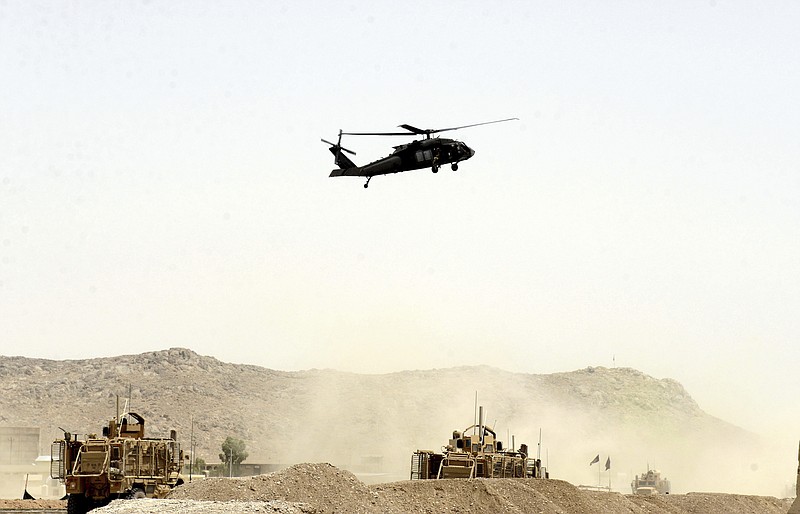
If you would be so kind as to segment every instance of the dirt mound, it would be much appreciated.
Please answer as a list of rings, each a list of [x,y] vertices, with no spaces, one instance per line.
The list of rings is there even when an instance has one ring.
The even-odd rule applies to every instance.
[[[689,493],[684,495],[652,496],[628,496],[629,501],[644,508],[644,512],[709,513],[728,513],[735,514],[758,513],[778,513],[785,514],[791,505],[792,499],[779,499],[772,497],[714,493]]]
[[[175,489],[170,494],[168,498],[219,501],[234,500],[253,501],[282,500],[288,502],[310,504],[320,513],[337,512],[376,512],[372,509],[375,497],[368,487],[351,473],[326,463],[309,464],[305,463],[295,465],[280,471],[268,474],[245,478],[213,478],[196,481]]]
[[[534,513],[547,514],[627,514],[664,513],[677,514],[685,511],[672,509],[661,510],[641,508],[629,501],[627,496],[617,493],[600,493],[583,491],[566,482],[558,480],[510,479],[477,479],[473,480],[448,480],[403,482],[379,485],[372,488],[378,495],[378,502],[383,508],[382,512],[400,513],[405,512],[431,513],[442,512],[456,512],[486,514],[501,513],[518,514]],[[701,511],[705,514],[717,511]],[[726,514],[733,512],[722,510]]]
[[[501,479],[404,481],[367,486],[350,473],[328,464],[297,464],[279,472],[247,478],[229,479],[222,478],[197,481],[175,489],[170,495],[171,499],[206,501],[208,510],[192,510],[196,512],[228,512],[228,506],[219,503],[234,500],[249,502],[260,501],[281,501],[290,503],[286,507],[309,513],[384,513],[388,514],[453,512],[460,513],[492,513],[595,514],[599,512],[610,514],[748,514],[756,512],[763,514],[785,514],[791,502],[770,497],[701,493],[644,497],[611,493],[584,491],[562,480]]]
[[[156,514],[167,513],[218,514],[245,514],[258,513],[281,514],[316,514],[317,510],[305,504],[298,504],[276,500],[264,502],[258,501],[208,501],[165,499],[144,499],[140,500],[116,500],[104,507],[90,511],[94,514]]]
[[[439,480],[403,481],[367,486],[351,473],[326,463],[296,465],[275,473],[244,478],[210,478],[185,484],[173,490],[167,500],[118,500],[94,512],[101,514],[156,514],[174,512],[185,512],[209,514],[243,513],[306,514],[342,513],[347,514],[465,513],[488,514],[504,513],[575,514],[770,514],[786,514],[792,500],[770,497],[712,493],[694,493],[674,495],[639,496],[582,490],[563,480],[511,479]],[[0,501],[0,508],[32,508],[34,501],[9,500],[5,505]],[[49,502],[59,504],[43,508],[64,508],[64,502]]]

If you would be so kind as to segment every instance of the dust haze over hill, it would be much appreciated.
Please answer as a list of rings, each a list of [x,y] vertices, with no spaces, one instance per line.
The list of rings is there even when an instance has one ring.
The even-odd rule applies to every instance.
[[[454,430],[463,430],[474,422],[475,393],[486,410],[486,421],[507,445],[525,443],[547,463],[552,476],[579,485],[611,482],[614,490],[628,492],[631,479],[651,466],[661,470],[672,482],[673,492],[711,491],[784,497],[792,493],[795,464],[793,449],[774,448],[764,439],[705,413],[677,381],[655,378],[629,368],[593,368],[543,375],[513,373],[485,366],[406,371],[377,375],[345,373],[331,370],[277,371],[255,366],[229,364],[181,348],[108,358],[61,361],[0,356],[0,425],[42,427],[42,452],[47,454],[49,441],[61,435],[59,426],[73,433],[97,433],[115,410],[115,394],[125,398],[131,391],[132,410],[146,417],[149,435],[166,435],[171,428],[177,429],[181,441],[187,449],[193,421],[197,455],[214,464],[222,442],[229,435],[245,440],[251,463],[329,462],[346,469],[381,473],[373,482],[407,479],[411,453],[417,449],[439,450]],[[589,463],[596,454],[612,459],[610,474]],[[541,428],[542,446],[536,449]]]

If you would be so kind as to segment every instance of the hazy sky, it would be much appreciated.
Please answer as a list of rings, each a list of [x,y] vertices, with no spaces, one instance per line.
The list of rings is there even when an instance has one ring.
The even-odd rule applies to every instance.
[[[627,366],[682,382],[706,411],[750,429],[800,436],[800,413],[792,403],[800,394],[800,94],[800,2],[413,2],[0,1],[0,351],[5,355],[65,359],[109,356],[182,346],[222,360],[288,370],[322,367],[370,373],[482,364],[530,374],[598,366]],[[423,170],[373,179],[367,191],[357,177],[328,178],[333,158],[319,138],[334,138],[340,128],[353,131],[392,130],[402,122],[429,129],[513,117],[521,121],[449,132],[477,151],[457,172]],[[344,141],[362,164],[386,155],[402,138],[351,138]]]

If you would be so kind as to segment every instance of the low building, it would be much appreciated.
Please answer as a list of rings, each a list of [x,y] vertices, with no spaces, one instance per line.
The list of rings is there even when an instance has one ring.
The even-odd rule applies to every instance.
[[[21,499],[26,489],[34,498],[48,499],[59,498],[64,495],[64,488],[58,481],[50,478],[50,455],[40,456],[40,429],[36,427],[0,427],[0,498]]]

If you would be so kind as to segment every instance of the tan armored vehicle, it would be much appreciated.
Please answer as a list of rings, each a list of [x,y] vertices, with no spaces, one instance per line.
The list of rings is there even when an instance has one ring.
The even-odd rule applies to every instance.
[[[481,423],[466,428],[463,432],[454,431],[448,444],[440,454],[430,450],[416,450],[412,456],[410,480],[423,479],[471,478],[549,478],[548,472],[541,464],[541,460],[529,458],[527,445],[522,444],[517,451],[504,449],[501,441],[497,440],[495,432]]]
[[[79,440],[66,433],[63,439],[54,441],[51,448],[51,476],[64,482],[68,496],[67,514],[83,514],[96,507],[104,505],[114,499],[125,498],[164,497],[174,487],[183,483],[180,471],[184,459],[174,429],[168,438],[144,438],[145,419],[136,413],[128,413],[110,420],[101,437],[90,435],[84,440]]]
[[[631,484],[632,492],[633,494],[642,495],[665,494],[670,494],[670,482],[665,478],[661,479],[661,473],[655,470],[648,469],[646,473],[639,476],[637,474]]]

